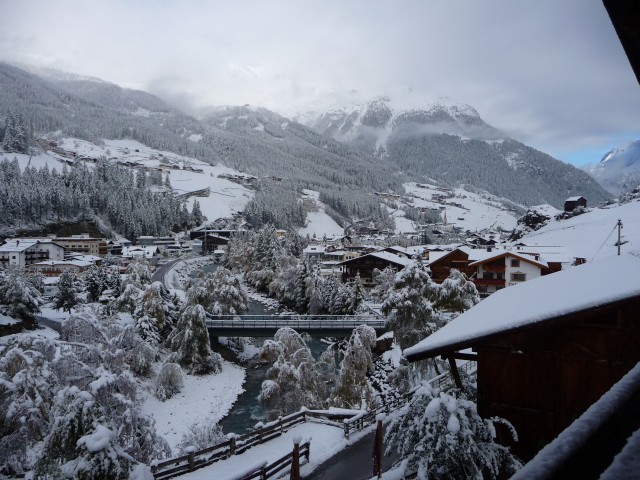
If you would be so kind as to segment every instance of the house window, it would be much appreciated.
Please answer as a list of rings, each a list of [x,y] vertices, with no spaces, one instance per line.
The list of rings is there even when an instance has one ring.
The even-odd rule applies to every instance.
[[[515,267],[516,268],[520,267],[520,260],[518,259],[511,259],[511,267]]]
[[[526,274],[524,273],[511,273],[511,281],[526,281]]]

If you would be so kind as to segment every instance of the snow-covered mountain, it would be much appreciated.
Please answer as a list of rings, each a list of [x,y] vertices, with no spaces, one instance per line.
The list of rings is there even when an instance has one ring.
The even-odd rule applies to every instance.
[[[640,140],[635,140],[627,144],[613,149],[605,154],[602,159],[596,166],[589,170],[589,173],[607,190],[615,195],[619,195],[628,191],[634,188],[640,184]]]
[[[318,131],[399,166],[405,174],[427,176],[454,187],[465,183],[526,205],[549,203],[559,208],[568,196],[583,195],[596,204],[610,196],[597,183],[584,172],[510,138],[485,122],[473,107],[446,99],[421,103],[419,107],[410,107],[407,102],[396,102],[388,97],[381,97],[369,102],[313,115],[308,113],[300,117]]]

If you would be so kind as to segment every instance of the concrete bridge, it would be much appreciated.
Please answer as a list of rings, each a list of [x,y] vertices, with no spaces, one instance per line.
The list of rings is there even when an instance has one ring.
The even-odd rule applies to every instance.
[[[253,315],[231,316],[208,316],[206,323],[210,336],[237,337],[272,337],[278,329],[285,327],[291,327],[298,332],[320,337],[329,336],[349,336],[354,328],[363,324],[373,327],[378,335],[386,332],[386,320],[371,314],[362,315]]]

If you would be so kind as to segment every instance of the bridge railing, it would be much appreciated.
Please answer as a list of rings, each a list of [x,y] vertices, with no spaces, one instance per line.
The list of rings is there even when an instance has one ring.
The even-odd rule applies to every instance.
[[[246,316],[211,316],[207,318],[206,323],[208,328],[226,329],[267,329],[289,327],[295,329],[353,329],[360,325],[365,324],[378,329],[384,328],[386,324],[386,320],[366,315],[359,316],[319,315],[272,316],[268,315],[248,315]]]

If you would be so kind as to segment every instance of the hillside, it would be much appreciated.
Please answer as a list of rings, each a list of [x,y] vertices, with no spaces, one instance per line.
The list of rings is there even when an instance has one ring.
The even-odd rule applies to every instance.
[[[621,205],[615,204],[602,208],[594,208],[581,215],[564,220],[557,220],[553,218],[542,228],[523,237],[521,241],[529,245],[555,245],[565,246],[573,255],[584,258],[589,262],[598,259],[617,254],[617,230],[616,225],[619,218],[622,222],[622,244],[621,249],[623,253],[630,253],[640,256],[640,200],[636,199]]]
[[[10,112],[20,115],[32,125],[37,136],[58,131],[60,137],[73,137],[99,144],[104,139],[131,139],[158,150],[171,152],[200,160],[212,165],[222,164],[249,174],[274,176],[289,179],[278,188],[300,193],[303,187],[319,191],[337,215],[347,219],[367,216],[380,205],[368,194],[373,190],[401,190],[401,181],[396,168],[388,163],[383,164],[355,148],[345,145],[267,110],[238,107],[217,110],[201,121],[183,113],[148,93],[125,89],[100,80],[48,72],[42,77],[10,65],[0,63],[0,118]]]
[[[308,124],[323,133],[355,146],[381,159],[397,164],[405,174],[433,178],[451,187],[467,184],[525,205],[550,204],[559,208],[567,197],[580,194],[589,198],[594,205],[608,198],[609,194],[584,172],[510,138],[498,130],[484,122],[476,110],[467,105],[442,100],[417,108],[398,107],[387,96],[364,104],[305,117]]]

